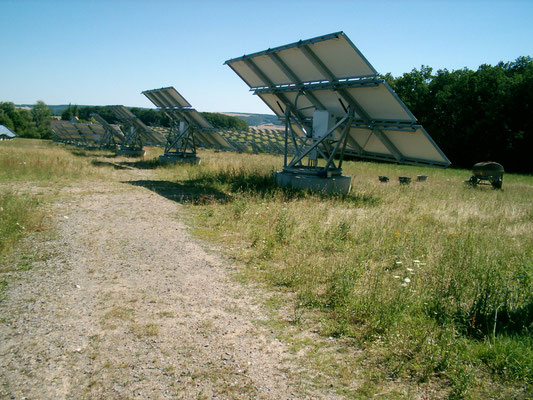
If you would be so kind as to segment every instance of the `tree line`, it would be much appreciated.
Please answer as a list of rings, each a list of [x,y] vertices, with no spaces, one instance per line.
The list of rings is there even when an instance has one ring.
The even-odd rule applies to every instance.
[[[51,112],[49,107],[42,101],[37,101],[30,110],[15,107],[14,103],[10,102],[0,102],[0,124],[5,126],[19,136],[22,137],[50,139],[53,134],[50,128],[50,120]]]
[[[483,64],[475,71],[466,68],[454,71],[440,70],[433,72],[432,68],[424,66],[396,78],[389,74],[383,76],[451,161],[453,166],[471,168],[474,163],[481,161],[495,161],[501,163],[508,172],[533,173],[533,165],[531,155],[533,148],[533,57],[520,57],[513,62],[501,63],[494,66]]]

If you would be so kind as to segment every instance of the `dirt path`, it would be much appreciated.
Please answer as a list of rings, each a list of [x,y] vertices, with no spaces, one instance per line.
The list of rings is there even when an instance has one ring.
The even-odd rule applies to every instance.
[[[256,322],[265,318],[265,314],[251,292],[232,280],[229,273],[235,268],[205,245],[201,245],[190,236],[181,221],[184,211],[181,205],[144,188],[117,181],[87,185],[76,185],[63,190],[63,201],[57,204],[54,220],[58,233],[46,246],[53,255],[44,262],[34,261],[34,267],[8,286],[7,296],[0,304],[0,398],[55,399],[129,398],[158,399],[174,398],[195,399],[268,399],[333,398],[332,394],[312,392],[311,383],[298,381],[296,363],[284,344],[275,339],[271,332]],[[150,171],[123,171],[124,176],[130,179],[149,179]]]

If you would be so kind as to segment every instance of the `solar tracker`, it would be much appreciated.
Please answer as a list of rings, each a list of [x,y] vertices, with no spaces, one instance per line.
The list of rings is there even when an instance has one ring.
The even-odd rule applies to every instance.
[[[383,160],[406,164],[417,164],[444,167],[448,166],[450,162],[409,110],[363,55],[342,31],[231,59],[225,62],[249,86],[251,91],[262,99],[273,112],[285,121],[285,158],[283,171],[286,175],[279,175],[277,180],[310,187],[323,187],[327,190],[349,192],[349,179],[342,178],[342,162],[344,154],[351,154],[361,158]],[[295,146],[296,154],[289,160],[286,147],[290,141]],[[336,182],[318,182],[315,178],[330,178]],[[297,175],[297,179],[287,174]]]
[[[199,158],[196,155],[196,148],[197,144],[222,149],[231,147],[227,141],[223,138],[199,112],[195,110],[187,100],[173,87],[164,87],[164,88],[148,90],[142,92],[156,107],[167,115],[171,122],[171,130],[165,150],[164,155],[160,157],[160,161],[183,162],[181,161],[194,162],[199,162]]]
[[[100,147],[102,148],[115,149],[117,145],[121,143],[124,139],[124,135],[121,130],[119,126],[110,124],[102,117],[96,113],[92,113],[91,116],[101,125],[104,132],[100,140]]]
[[[162,134],[155,132],[148,127],[128,109],[122,105],[115,105],[111,106],[108,106],[115,116],[125,127],[124,139],[117,154],[132,155],[144,155],[143,145],[162,145],[167,141]]]

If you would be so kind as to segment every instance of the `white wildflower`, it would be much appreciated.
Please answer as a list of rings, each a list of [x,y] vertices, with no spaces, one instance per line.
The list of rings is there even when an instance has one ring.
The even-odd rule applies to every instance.
[[[406,277],[405,279],[404,277],[404,282],[409,283],[411,282],[410,278]]]
[[[396,279],[400,279],[401,277],[398,275],[394,275],[395,280]]]
[[[394,262],[398,265],[400,265],[404,263],[401,261],[398,261]]]
[[[412,272],[415,270],[411,268],[406,268],[407,271]]]

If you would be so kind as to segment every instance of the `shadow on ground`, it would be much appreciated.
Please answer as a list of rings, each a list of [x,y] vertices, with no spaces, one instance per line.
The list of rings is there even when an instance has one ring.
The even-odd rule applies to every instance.
[[[205,171],[199,174],[197,178],[186,182],[190,185],[204,187],[220,187],[227,188],[230,193],[236,193],[255,196],[265,199],[275,199],[283,201],[288,201],[313,198],[317,201],[337,201],[349,204],[355,207],[372,207],[381,204],[381,199],[371,194],[362,194],[354,192],[347,194],[319,193],[287,187],[282,187],[276,184],[273,175],[273,171],[266,173],[251,173],[246,171],[229,169],[220,171]]]
[[[331,201],[340,202],[355,207],[375,207],[381,203],[381,199],[372,195],[353,193],[346,195],[341,195],[322,193],[311,193],[307,191],[277,186],[273,179],[267,176],[255,175],[244,176],[231,174],[219,173],[215,174],[204,174],[204,176],[181,183],[166,181],[149,180],[127,181],[121,182],[137,186],[141,186],[153,191],[164,197],[177,202],[199,205],[215,202],[220,203],[230,203],[241,195],[257,197],[267,200],[271,199],[275,201],[288,201],[313,198],[317,201]]]
[[[155,169],[161,166],[161,165],[157,159],[150,159],[152,160],[148,160],[128,161],[119,162],[117,163],[123,166],[139,169]]]
[[[123,181],[123,183],[146,188],[168,199],[179,203],[196,204],[203,204],[215,202],[219,202],[223,203],[231,200],[230,196],[210,186],[190,184],[184,184],[168,181],[146,180],[138,180],[134,181]]]
[[[112,152],[111,155],[109,150],[95,149],[86,149],[82,150],[75,149],[71,150],[71,152],[74,156],[81,157],[93,157],[110,158],[114,158],[118,156]]]
[[[123,170],[128,169],[135,169],[132,167],[124,166],[119,163],[104,161],[95,160],[91,161],[92,166],[101,167],[111,167],[115,169]]]
[[[155,169],[160,166],[156,160],[125,161],[118,162],[110,161],[106,161],[94,160],[90,162],[93,166],[100,167],[112,167],[116,169]]]

